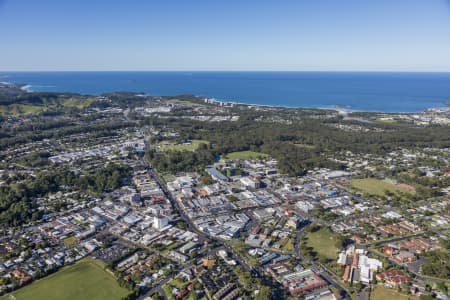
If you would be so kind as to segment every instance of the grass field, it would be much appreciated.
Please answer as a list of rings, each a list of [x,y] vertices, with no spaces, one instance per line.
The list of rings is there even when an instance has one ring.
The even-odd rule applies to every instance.
[[[68,108],[72,107],[74,108],[83,109],[89,107],[96,100],[92,98],[88,98],[86,99],[59,99],[55,101],[51,102],[46,102],[43,104],[36,105],[30,104],[18,104],[4,105],[0,105],[0,115],[6,115],[17,116],[25,114],[38,114],[45,111],[61,106]]]
[[[270,155],[263,153],[251,151],[241,151],[237,152],[234,152],[226,154],[223,158],[228,159],[247,159],[266,158]]]
[[[62,101],[63,106],[66,107],[73,107],[81,109],[87,108],[95,102],[95,99],[91,98],[87,98],[85,99],[66,99]]]
[[[313,145],[304,144],[298,143],[294,143],[292,144],[296,146],[296,147],[308,149],[313,149],[316,147]]]
[[[288,252],[294,251],[294,239],[292,238],[288,238],[287,240],[282,247],[282,250]]]
[[[376,121],[380,123],[389,124],[393,124],[398,123],[398,121],[392,118],[377,118]]]
[[[372,291],[370,296],[370,300],[387,300],[389,299],[408,300],[419,299],[416,297],[410,296],[399,293],[397,291],[381,286],[376,286],[374,290]]]
[[[176,278],[175,278],[169,282],[167,284],[163,285],[163,289],[166,295],[169,300],[175,299],[174,294],[173,296],[172,290],[174,287],[180,290],[187,286],[190,282],[187,282],[183,281],[178,277]]]
[[[323,228],[315,232],[310,232],[305,236],[308,238],[307,243],[310,246],[320,255],[324,256],[329,259],[336,259],[338,255],[338,250],[335,245],[337,240],[335,235],[329,229]]]
[[[177,178],[172,174],[166,173],[164,173],[161,175],[164,180],[166,183],[169,182],[173,181]]]
[[[204,140],[193,140],[191,143],[171,145],[163,145],[160,147],[164,150],[171,151],[194,151],[202,144],[209,144],[209,142]]]
[[[77,242],[78,244],[78,240],[77,238],[72,236],[73,237],[69,237],[63,240],[63,243],[68,247],[74,246]]]
[[[67,267],[51,275],[22,288],[12,293],[16,298],[16,300],[47,300],[51,299],[66,300],[77,300],[81,299],[98,300],[118,300],[129,294],[128,290],[119,286],[113,275],[104,270],[105,264],[101,261],[90,259],[83,259],[75,264]],[[4,295],[0,300],[9,300],[9,295]]]
[[[34,114],[39,113],[45,111],[46,107],[37,105],[19,104],[13,104],[11,105],[0,105],[0,114],[7,115],[17,116],[23,114]]]
[[[202,103],[198,103],[189,101],[174,99],[172,99],[168,101],[176,104],[182,104],[191,106],[196,107],[202,107],[206,106],[206,105]]]
[[[385,195],[385,191],[389,191],[393,193],[406,192],[413,192],[402,185],[395,185],[391,183],[377,179],[373,178],[367,178],[365,179],[354,179],[350,181],[352,187],[363,192],[374,195],[381,196]]]

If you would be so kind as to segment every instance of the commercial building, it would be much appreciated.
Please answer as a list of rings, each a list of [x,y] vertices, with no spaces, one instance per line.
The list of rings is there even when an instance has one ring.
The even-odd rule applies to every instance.
[[[168,218],[163,216],[155,216],[153,220],[153,224],[154,228],[158,229],[162,229],[166,227],[168,224]]]

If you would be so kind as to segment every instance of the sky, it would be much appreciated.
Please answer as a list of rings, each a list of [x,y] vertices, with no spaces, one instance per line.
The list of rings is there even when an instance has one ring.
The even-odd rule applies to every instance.
[[[74,1],[52,0],[0,0],[0,71],[132,70],[247,70],[326,71],[450,71],[450,0],[225,0],[78,0]]]

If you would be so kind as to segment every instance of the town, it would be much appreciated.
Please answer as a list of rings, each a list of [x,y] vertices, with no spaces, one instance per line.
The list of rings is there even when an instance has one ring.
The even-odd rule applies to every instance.
[[[109,290],[123,299],[239,299],[450,299],[450,151],[448,145],[450,118],[446,109],[435,109],[413,114],[344,113],[336,110],[289,109],[228,103],[191,96],[155,97],[137,94],[114,93],[98,96],[37,94],[46,99],[45,104],[34,102],[3,104],[1,112],[0,215],[2,234],[0,238],[0,293],[5,294],[0,299],[37,292],[40,284],[48,289],[59,280],[82,280],[70,277],[71,270],[80,270],[80,276],[110,276]],[[403,130],[412,137],[410,142],[395,136],[396,145],[373,151],[363,145],[316,153],[314,141],[322,135],[321,131],[344,135],[359,134],[378,138],[387,145],[382,136]],[[284,159],[276,142],[253,140],[242,132],[232,139],[219,130],[240,122],[279,131],[280,141],[311,156]],[[313,138],[291,141],[292,135],[284,130],[301,126],[308,132],[313,125],[320,127]],[[23,96],[21,88],[2,83],[0,92]],[[224,141],[221,151],[214,148],[221,133]],[[296,159],[308,162],[295,171]],[[430,141],[425,133],[443,136]],[[56,286],[54,296],[61,295]]]

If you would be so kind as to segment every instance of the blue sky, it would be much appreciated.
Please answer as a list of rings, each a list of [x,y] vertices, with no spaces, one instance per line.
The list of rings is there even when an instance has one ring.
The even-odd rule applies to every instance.
[[[108,0],[0,0],[0,71],[25,70],[327,70],[450,71],[450,0],[294,0],[290,1],[240,0],[124,0],[120,1]]]

